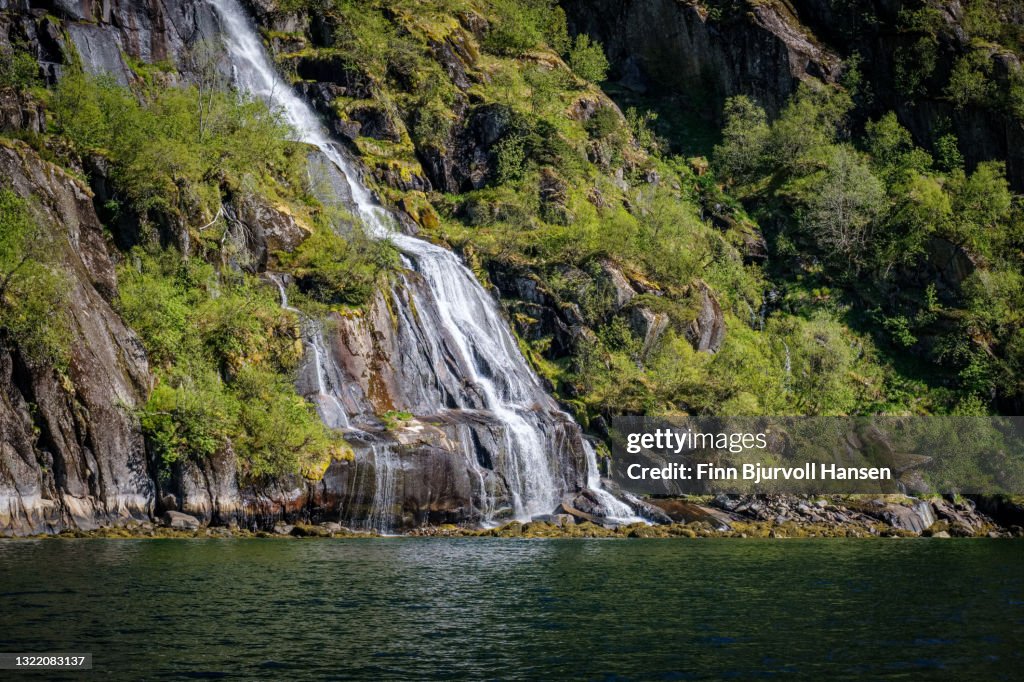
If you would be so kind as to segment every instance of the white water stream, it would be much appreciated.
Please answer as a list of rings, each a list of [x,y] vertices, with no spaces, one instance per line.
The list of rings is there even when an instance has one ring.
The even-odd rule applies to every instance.
[[[457,409],[481,409],[491,412],[504,426],[508,459],[499,466],[512,491],[516,518],[527,519],[534,515],[550,513],[565,494],[553,465],[558,459],[549,455],[539,413],[544,410],[557,411],[557,407],[525,360],[496,303],[457,256],[450,251],[392,229],[393,221],[360,180],[357,169],[332,141],[311,107],[278,75],[252,24],[236,0],[210,0],[223,22],[223,35],[237,86],[280,110],[300,140],[317,148],[345,176],[357,214],[369,234],[390,239],[404,256],[403,261],[420,275],[426,283],[411,294],[418,310],[437,309],[435,324],[440,325],[424,342],[430,345],[430,355],[439,362],[446,350],[457,354],[463,382],[471,387],[475,402],[463,396]],[[341,403],[333,393],[342,387],[330,385],[322,328],[311,329],[307,320],[304,335],[313,348],[317,363],[318,403],[328,425],[348,427],[349,423]],[[632,517],[630,509],[601,489],[595,457],[588,443],[587,485],[597,491],[611,517]],[[283,305],[287,306],[287,296],[282,282],[278,280]],[[392,482],[380,480],[381,487],[386,490]],[[415,297],[432,297],[432,301],[417,301]],[[438,403],[437,411],[442,413],[447,406]]]

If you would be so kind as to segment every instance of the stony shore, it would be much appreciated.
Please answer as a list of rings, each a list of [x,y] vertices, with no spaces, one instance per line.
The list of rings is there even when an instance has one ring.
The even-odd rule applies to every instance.
[[[412,530],[400,537],[594,538],[697,538],[718,537],[741,538],[923,537],[944,538],[963,537],[1024,538],[1024,527],[1004,519],[1015,520],[1022,509],[1018,503],[1012,503],[1008,514],[1002,509],[1002,524],[980,511],[972,500],[956,498],[919,499],[902,496],[886,496],[868,499],[852,497],[818,498],[721,496],[711,499],[650,500],[652,511],[662,522],[620,524],[579,512],[538,517],[527,523],[515,521],[491,528],[469,528],[452,525],[426,526]],[[177,512],[169,512],[157,523],[145,522],[127,526],[68,531],[57,535],[37,535],[30,538],[281,538],[381,538],[381,533],[347,528],[333,521],[316,524],[278,522],[268,529],[249,529],[236,526],[202,526],[196,518]]]

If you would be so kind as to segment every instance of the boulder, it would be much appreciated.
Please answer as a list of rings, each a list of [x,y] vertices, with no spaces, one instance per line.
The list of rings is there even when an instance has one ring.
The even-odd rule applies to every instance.
[[[597,525],[601,525],[605,523],[605,519],[597,515],[591,514],[575,508],[571,503],[562,502],[556,510],[556,515],[567,515],[573,518],[576,523],[590,522]]]
[[[278,535],[287,536],[292,535],[296,527],[294,525],[282,522],[277,522],[273,527],[273,532]]]
[[[720,510],[677,499],[652,499],[647,502],[652,506],[662,511],[672,522],[684,524],[694,522],[707,523],[716,530],[723,531],[732,529],[730,523],[732,519],[728,514]]]
[[[634,334],[643,341],[641,354],[645,356],[652,350],[667,328],[669,321],[668,315],[663,313],[656,313],[645,307],[633,307],[630,313],[630,327]]]
[[[877,516],[884,521],[895,528],[901,529],[917,533],[921,533],[932,526],[937,519],[930,503],[923,501],[919,501],[910,506],[905,506],[897,504],[886,504],[878,511]]]
[[[200,521],[196,517],[177,511],[169,510],[164,513],[161,520],[163,525],[172,529],[183,530],[194,530],[200,527]]]
[[[619,268],[609,261],[602,261],[600,265],[606,283],[610,287],[615,308],[620,309],[630,303],[637,295],[637,293],[628,280]]]

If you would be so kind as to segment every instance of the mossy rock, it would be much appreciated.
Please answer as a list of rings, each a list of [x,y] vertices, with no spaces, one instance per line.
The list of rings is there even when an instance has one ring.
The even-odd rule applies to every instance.
[[[658,526],[642,526],[640,527],[634,528],[628,532],[628,537],[633,538],[668,538],[672,536],[665,528]]]

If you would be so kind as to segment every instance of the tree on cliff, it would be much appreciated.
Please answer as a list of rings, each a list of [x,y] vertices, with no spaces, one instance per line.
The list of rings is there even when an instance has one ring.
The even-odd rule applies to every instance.
[[[66,366],[70,333],[65,315],[68,283],[59,263],[60,250],[42,221],[38,219],[27,202],[8,189],[0,189],[0,342],[12,349],[16,348],[27,363],[40,366],[50,364],[59,367]]]

